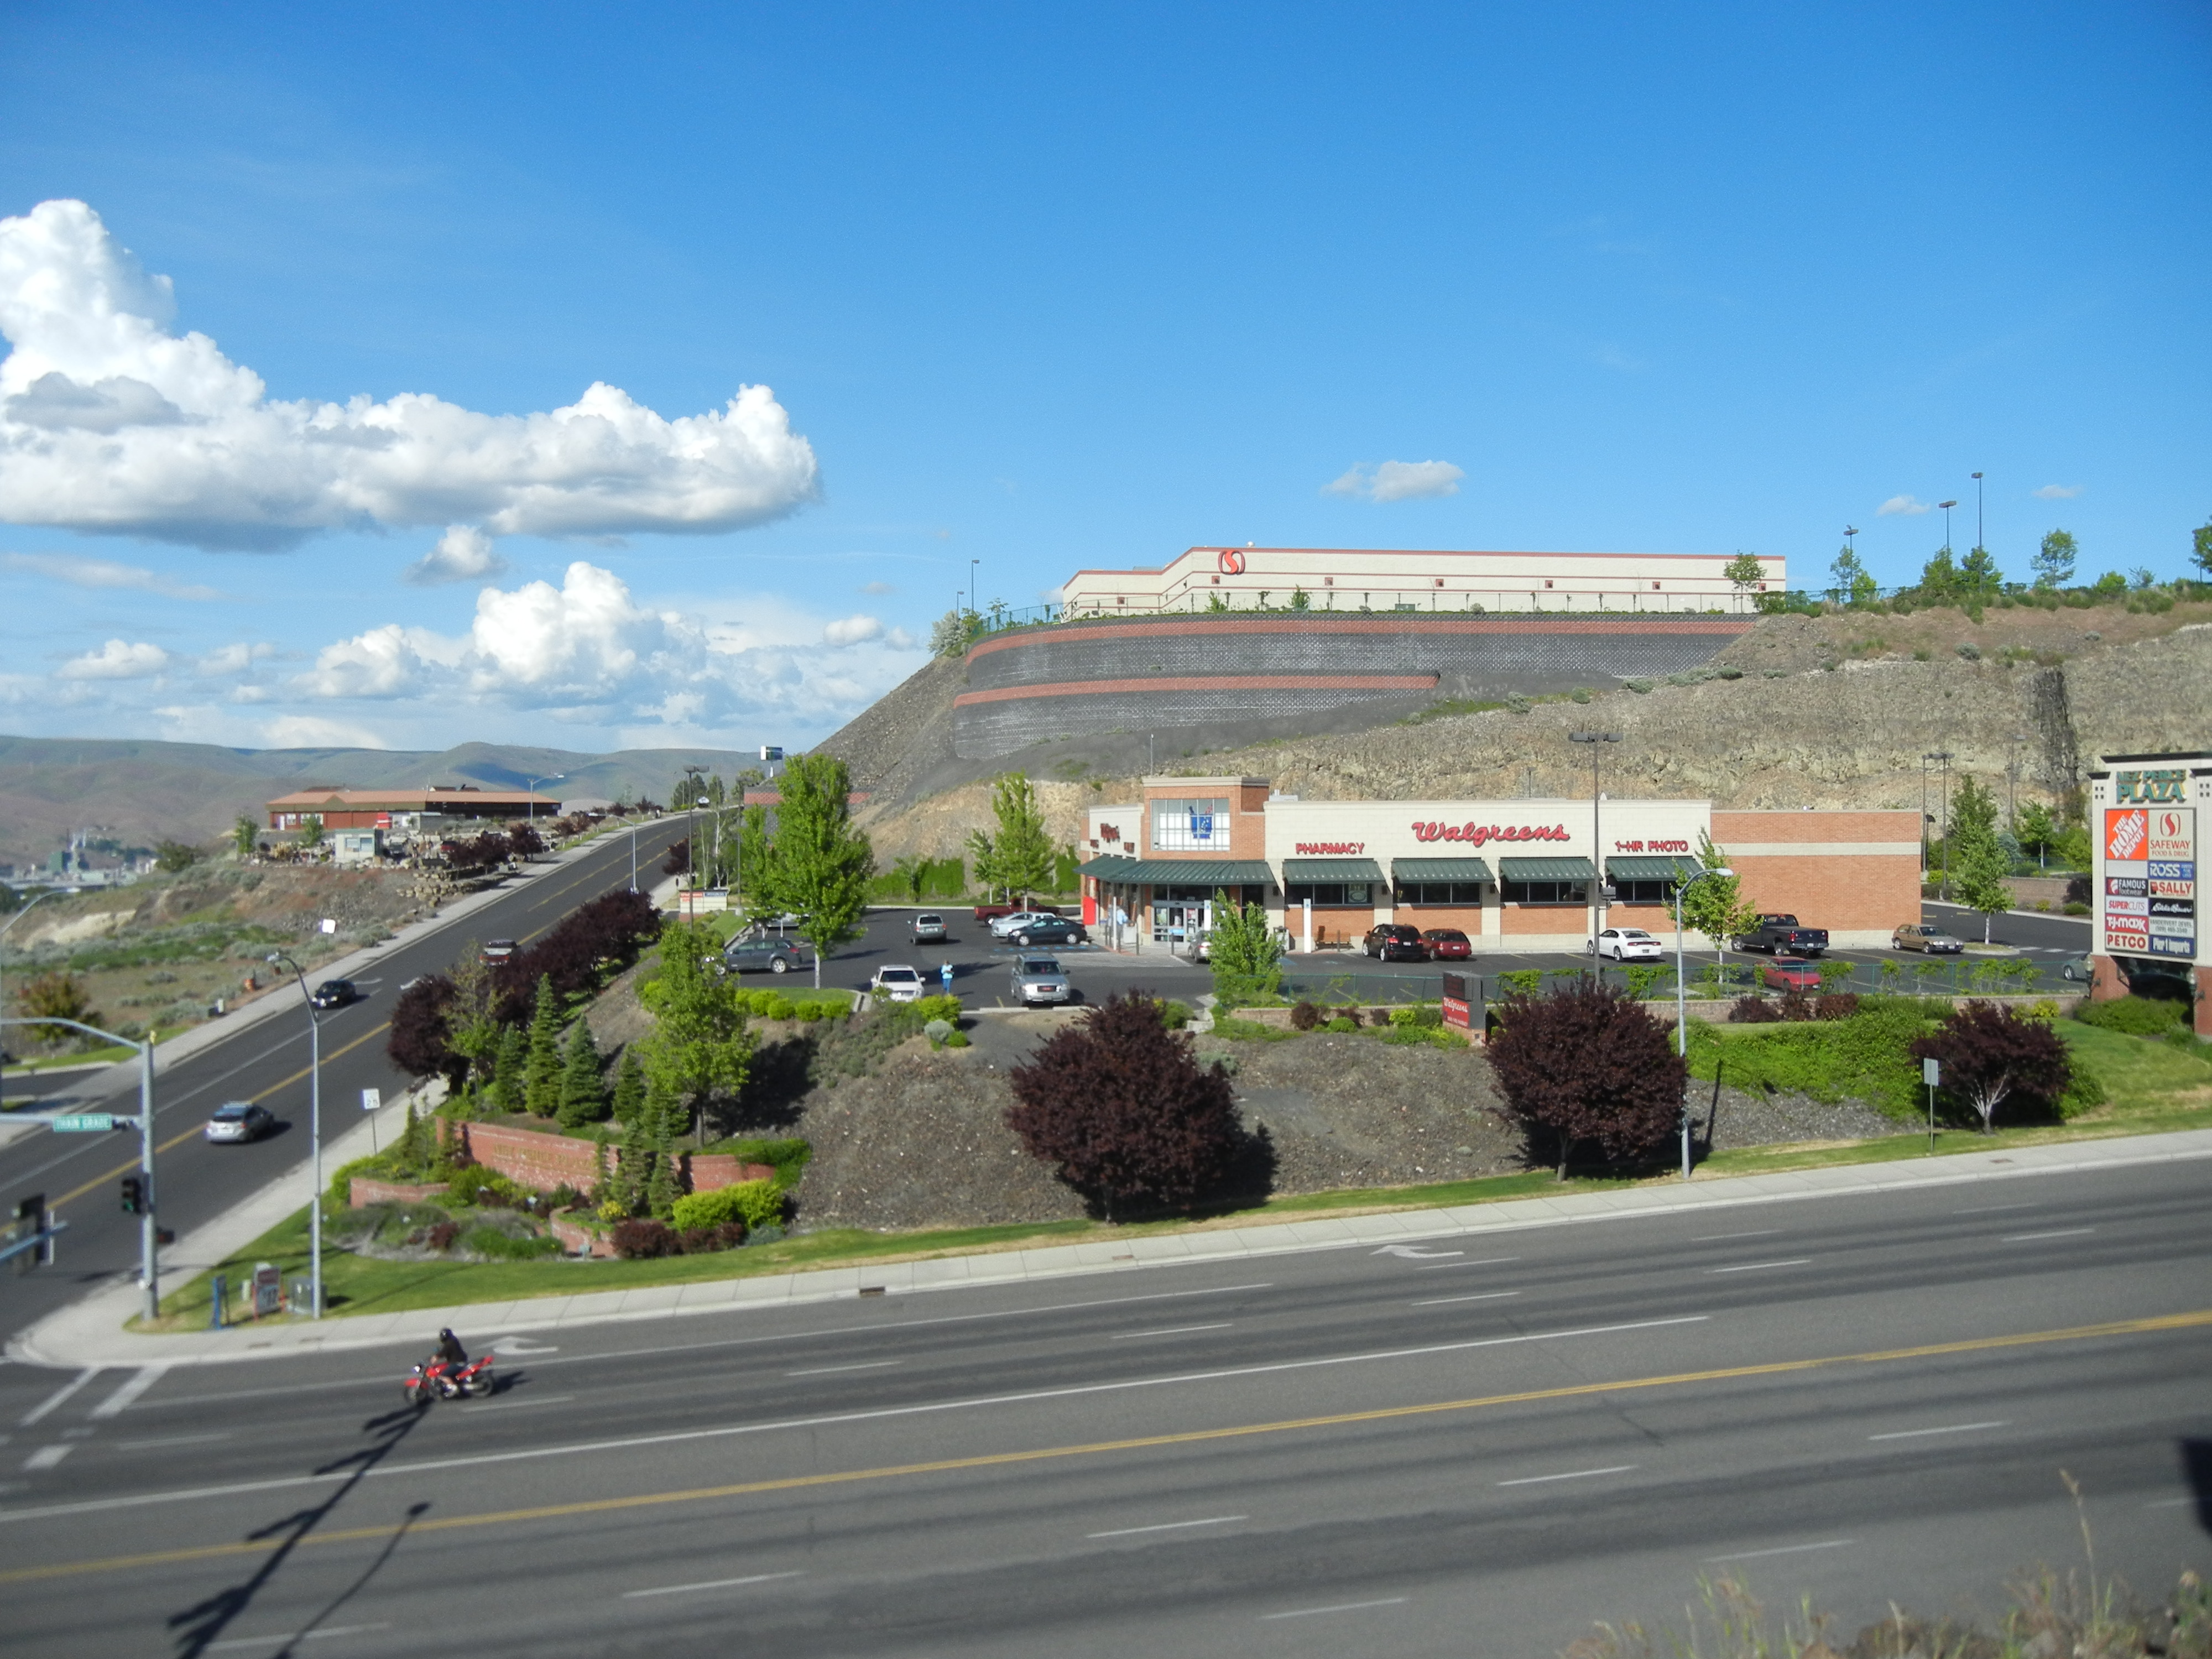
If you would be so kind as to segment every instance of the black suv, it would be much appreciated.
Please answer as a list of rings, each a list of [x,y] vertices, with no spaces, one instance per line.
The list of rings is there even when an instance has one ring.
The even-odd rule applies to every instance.
[[[1405,924],[1380,924],[1371,928],[1363,939],[1362,948],[1364,954],[1385,961],[1425,962],[1429,959],[1429,951],[1417,928]]]

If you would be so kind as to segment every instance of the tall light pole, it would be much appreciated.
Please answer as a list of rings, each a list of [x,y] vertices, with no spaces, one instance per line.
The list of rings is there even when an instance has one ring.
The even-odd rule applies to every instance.
[[[1599,768],[1600,744],[1616,744],[1622,739],[1620,732],[1571,732],[1570,742],[1590,745],[1593,766],[1593,829],[1592,859],[1594,875],[1592,891],[1593,919],[1591,942],[1593,965],[1598,961],[1596,951],[1598,936],[1603,927],[1606,890],[1601,830],[1601,805]]]
[[[1976,547],[1978,550],[1985,549],[1984,532],[1984,473],[1978,471],[1971,474],[1972,479],[1977,483],[1977,536]]]
[[[1678,1054],[1683,1060],[1685,1069],[1680,1128],[1680,1139],[1681,1176],[1686,1181],[1692,1178],[1691,1121],[1686,1066],[1686,1005],[1683,912],[1683,894],[1699,880],[1733,877],[1733,868],[1725,866],[1705,870],[1675,884],[1674,900],[1677,933]]]
[[[320,1320],[324,1309],[321,1203],[319,1108],[319,1015],[300,966],[286,952],[270,952],[266,959],[271,964],[281,963],[295,972],[310,1020],[311,1048],[310,1082],[311,1085],[311,1194],[310,1214],[311,1247],[311,1318]]]
[[[1852,566],[1855,570],[1860,568],[1856,557],[1856,536],[1859,532],[1856,526],[1847,525],[1844,531],[1847,542],[1847,550],[1850,555]],[[1849,602],[1848,593],[1845,601]]]
[[[534,823],[534,793],[537,785],[544,781],[561,781],[565,779],[565,774],[558,774],[526,780],[526,792],[532,798],[526,801],[526,822]]]
[[[1944,551],[1950,552],[1952,546],[1952,538],[1950,514],[1952,509],[1958,505],[1956,499],[1943,501],[1937,505],[1946,513]]]

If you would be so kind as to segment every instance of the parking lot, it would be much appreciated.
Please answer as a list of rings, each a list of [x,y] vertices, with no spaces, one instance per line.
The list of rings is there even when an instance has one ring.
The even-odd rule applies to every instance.
[[[953,967],[952,989],[971,1007],[1012,1006],[1008,990],[1015,947],[995,939],[966,907],[935,908],[949,926],[945,941],[913,944],[908,927],[916,907],[884,908],[867,911],[865,938],[842,947],[823,966],[823,985],[865,990],[878,969],[892,963],[911,965],[934,984],[948,960]],[[1503,994],[1499,975],[1517,970],[1587,969],[1590,958],[1578,952],[1483,952],[1465,963],[1378,963],[1355,951],[1292,954],[1285,962],[1285,993],[1321,1000],[1374,1002],[1434,1000],[1446,970],[1479,975],[1489,997]],[[1209,971],[1148,942],[1136,953],[1116,953],[1097,946],[1038,948],[1028,953],[1056,957],[1078,994],[1089,1001],[1137,988],[1188,1001],[1212,988]],[[1991,942],[2013,946],[2039,973],[2034,981],[1983,982],[1979,988],[2079,989],[2059,977],[2061,963],[2090,949],[2090,927],[2087,920],[2006,913],[1992,919]],[[1987,957],[1937,957],[1887,950],[1838,950],[1821,959],[1826,964],[1851,966],[1851,989],[1946,990],[1978,988],[1972,976]],[[1981,917],[1953,905],[1924,904],[1922,919],[1971,942],[1981,940]],[[1728,952],[1728,983],[1748,986],[1766,958]],[[1691,956],[1688,967],[1693,987],[1715,958],[1710,951]],[[1664,937],[1664,987],[1672,988],[1673,939]],[[1897,963],[1898,971],[1885,981],[1883,963]],[[788,975],[793,984],[811,982],[811,974]],[[1607,963],[1606,976],[1619,981],[1621,970]],[[769,983],[767,975],[754,975],[748,982]]]

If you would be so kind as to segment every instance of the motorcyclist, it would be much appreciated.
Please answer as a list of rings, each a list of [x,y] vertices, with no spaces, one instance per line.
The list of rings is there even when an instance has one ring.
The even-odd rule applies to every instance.
[[[450,1328],[441,1328],[434,1358],[457,1370],[466,1366],[469,1362],[465,1351]]]

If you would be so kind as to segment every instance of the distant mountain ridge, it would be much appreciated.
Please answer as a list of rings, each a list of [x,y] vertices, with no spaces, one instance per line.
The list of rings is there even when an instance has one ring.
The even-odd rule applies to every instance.
[[[597,755],[532,745],[471,743],[438,752],[339,748],[248,749],[154,740],[45,738],[0,735],[0,862],[40,863],[78,829],[94,828],[128,844],[151,845],[165,838],[202,843],[225,833],[242,810],[260,815],[268,799],[309,785],[377,789],[444,781],[521,789],[530,779],[566,774],[539,791],[567,799],[642,796],[664,802],[686,765],[696,765],[725,776],[757,761],[750,752],[708,748],[638,749]]]

